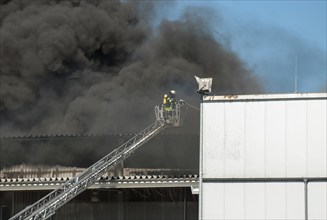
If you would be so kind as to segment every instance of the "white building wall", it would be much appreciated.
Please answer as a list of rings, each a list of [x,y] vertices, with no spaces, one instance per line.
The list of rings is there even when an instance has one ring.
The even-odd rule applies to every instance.
[[[309,219],[316,220],[326,220],[327,218],[327,182],[318,182],[316,183],[309,183],[308,186],[308,213]]]
[[[238,220],[242,219],[251,220],[289,220],[299,220],[304,219],[304,207],[303,184],[299,183],[206,183],[203,187],[203,219],[210,220]],[[315,207],[320,213],[319,216],[322,216],[323,209],[320,204],[319,208]]]
[[[201,106],[201,138],[200,161],[200,205],[199,209],[200,219],[210,220],[215,219],[259,219],[298,219],[305,219],[306,215],[311,219],[327,219],[327,150],[327,128],[327,94],[288,94],[284,95],[262,95],[230,97],[214,96],[205,97]],[[300,179],[318,179],[323,182],[308,182],[307,187],[307,200],[305,200],[305,184]],[[309,209],[304,209],[306,204]]]
[[[327,170],[326,131],[326,99],[311,99],[269,100],[267,96],[267,100],[250,101],[246,100],[228,101],[212,101],[203,103],[203,159],[203,178],[257,178],[262,177],[266,178],[279,177],[326,177]]]
[[[202,219],[207,220],[238,220],[242,219],[251,220],[298,220],[305,219],[304,200],[304,183],[284,183],[205,183],[202,190],[203,202]],[[327,195],[327,183],[308,183],[308,218],[314,220],[327,220],[327,213],[326,209],[327,205],[326,199]]]

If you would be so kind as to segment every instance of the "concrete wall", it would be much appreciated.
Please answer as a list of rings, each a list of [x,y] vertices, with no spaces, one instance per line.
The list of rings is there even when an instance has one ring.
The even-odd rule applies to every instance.
[[[327,94],[286,94],[282,95],[221,96],[206,96],[201,104],[200,167],[200,219],[327,219],[326,199],[327,183],[327,143],[326,139],[327,111]]]

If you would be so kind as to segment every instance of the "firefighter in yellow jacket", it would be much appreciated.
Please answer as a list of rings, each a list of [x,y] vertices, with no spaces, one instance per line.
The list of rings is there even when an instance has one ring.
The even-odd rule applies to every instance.
[[[167,94],[165,94],[163,100],[163,104],[164,110],[169,111],[173,110],[172,109],[172,105],[171,104],[172,100],[169,98]]]

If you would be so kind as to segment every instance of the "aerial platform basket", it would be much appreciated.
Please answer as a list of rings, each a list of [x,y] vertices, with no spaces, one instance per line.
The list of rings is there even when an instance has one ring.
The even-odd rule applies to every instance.
[[[170,126],[175,127],[179,127],[183,125],[183,118],[181,113],[182,111],[182,107],[184,106],[184,102],[182,101],[180,101],[175,103],[174,107],[169,110],[166,110],[163,105],[157,105],[155,106],[155,110],[156,120],[158,121],[162,121]]]

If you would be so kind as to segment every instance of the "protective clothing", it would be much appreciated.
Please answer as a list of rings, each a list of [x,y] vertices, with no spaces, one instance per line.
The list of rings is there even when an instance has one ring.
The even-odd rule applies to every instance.
[[[171,100],[166,93],[164,96],[163,102],[163,106],[166,111],[171,111],[172,107],[171,104]]]
[[[170,98],[169,96],[170,103],[170,107],[171,111],[173,109],[175,109],[176,102],[176,98],[175,97],[176,93],[175,90],[171,90],[170,93]]]
[[[163,105],[166,105],[167,104],[167,100],[168,96],[169,95],[165,94],[163,100]]]

